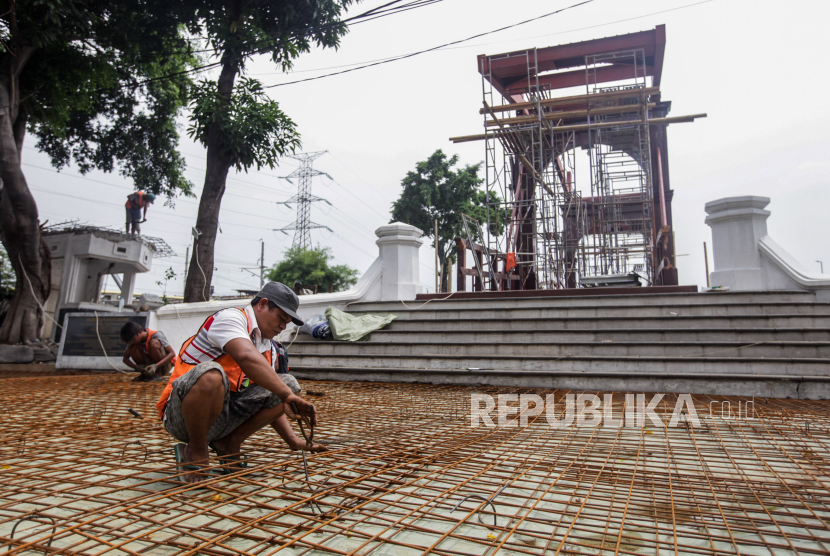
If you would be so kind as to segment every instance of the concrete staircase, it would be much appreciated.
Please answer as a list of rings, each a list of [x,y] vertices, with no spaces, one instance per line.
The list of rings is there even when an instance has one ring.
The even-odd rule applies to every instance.
[[[815,399],[830,398],[830,303],[818,302],[811,292],[734,292],[459,300],[355,303],[347,309],[352,313],[394,313],[399,318],[359,343],[320,341],[301,335],[289,349],[291,371],[297,378],[517,386],[612,391],[628,390]]]

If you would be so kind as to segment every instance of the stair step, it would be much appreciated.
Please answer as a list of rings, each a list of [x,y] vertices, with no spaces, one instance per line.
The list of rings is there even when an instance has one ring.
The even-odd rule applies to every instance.
[[[461,329],[448,327],[440,332],[440,341],[460,343],[508,343],[512,344],[537,343],[557,343],[600,342],[608,340],[612,342],[698,342],[725,341],[748,343],[760,341],[830,341],[830,328],[804,328],[794,327],[760,328],[751,327],[741,328],[676,328],[598,329],[519,330],[477,331],[469,328]],[[435,331],[423,330],[394,330],[387,327],[370,334],[365,340],[377,343],[387,342],[400,343],[431,343],[437,340]]]
[[[461,343],[445,341],[442,337],[440,342],[417,343],[399,342],[377,342],[297,341],[292,345],[291,358],[301,355],[373,355],[378,356],[395,355],[440,356],[449,355],[540,356],[636,356],[667,357],[689,356],[710,357],[714,356],[780,358],[830,358],[830,341],[820,342],[786,342],[774,341],[746,343],[740,342],[590,342],[564,343],[536,342],[510,343],[495,342]]]
[[[752,291],[747,292],[723,292],[629,295],[554,297],[528,297],[481,299],[455,299],[423,301],[419,300],[386,302],[374,301],[351,303],[347,309],[351,312],[393,312],[404,309],[434,309],[438,308],[469,309],[494,307],[548,307],[563,306],[567,307],[588,306],[625,306],[630,307],[684,305],[725,305],[738,303],[751,304],[790,303],[815,303],[815,293],[803,291]]]
[[[388,312],[396,315],[399,320],[421,319],[428,320],[486,319],[543,318],[586,318],[609,317],[624,318],[694,316],[791,316],[795,315],[810,316],[830,316],[830,303],[791,302],[765,304],[755,303],[739,303],[723,305],[680,304],[653,306],[577,306],[542,304],[535,306],[512,307],[507,304],[497,308],[495,304],[489,307],[471,308],[456,308],[448,307],[416,309],[400,308]],[[348,313],[359,315],[384,311],[351,309]]]
[[[552,356],[518,355],[411,355],[376,354],[365,352],[358,354],[292,354],[290,360],[291,366],[326,368],[340,366],[367,368],[405,368],[455,370],[472,369],[514,369],[518,370],[582,372],[586,371],[649,372],[684,372],[693,373],[708,372],[715,373],[720,372],[754,374],[793,375],[810,375],[821,376],[830,375],[830,358],[775,358],[753,357],[715,357],[625,356],[582,356],[574,355]]]
[[[450,327],[465,328],[475,331],[522,330],[558,330],[570,328],[588,329],[651,328],[683,328],[788,327],[830,328],[830,315],[812,315],[783,314],[775,315],[687,316],[683,315],[671,316],[636,317],[622,316],[558,317],[535,318],[522,316],[506,319],[492,319],[462,318],[445,320],[422,318],[396,319],[386,327],[392,330],[424,330],[443,331]]]

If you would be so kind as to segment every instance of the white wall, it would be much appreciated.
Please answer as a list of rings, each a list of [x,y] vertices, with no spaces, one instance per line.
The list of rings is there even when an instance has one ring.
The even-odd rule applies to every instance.
[[[770,198],[759,196],[739,196],[719,199],[706,204],[706,223],[712,229],[712,244],[714,271],[710,273],[710,286],[723,287],[733,290],[796,290],[815,291],[819,300],[830,299],[830,276],[809,271],[770,237],[767,232],[767,220],[771,213],[765,209],[770,202]]]
[[[394,223],[376,229],[379,256],[351,289],[341,292],[304,296],[299,297],[300,304],[298,312],[301,318],[324,313],[328,306],[343,309],[354,302],[367,301],[413,300],[422,290],[418,279],[419,255],[423,232],[419,229],[403,223]],[[166,335],[174,349],[178,349],[184,341],[195,333],[207,317],[224,308],[241,307],[250,303],[250,299],[242,299],[165,305],[151,314],[150,327],[155,327]]]

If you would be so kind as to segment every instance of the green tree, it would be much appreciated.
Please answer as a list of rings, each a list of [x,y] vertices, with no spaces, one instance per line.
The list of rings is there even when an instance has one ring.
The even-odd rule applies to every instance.
[[[481,164],[468,165],[460,169],[454,169],[458,162],[458,155],[453,155],[449,160],[440,148],[426,160],[417,163],[415,171],[410,171],[401,182],[403,189],[399,198],[392,206],[392,222],[398,221],[420,228],[426,236],[434,241],[434,220],[438,220],[438,237],[437,246],[440,264],[445,268],[441,276],[441,288],[443,292],[449,291],[449,263],[455,263],[457,255],[455,237],[466,237],[461,214],[466,214],[482,223],[483,228],[488,220],[487,193],[480,188],[483,180],[477,175]],[[503,209],[499,209],[501,200],[498,195],[490,192],[490,234],[502,235],[507,215]]]
[[[244,72],[247,58],[256,54],[266,54],[282,70],[290,69],[294,59],[315,44],[320,47],[337,47],[341,36],[347,32],[347,25],[340,20],[341,12],[357,0],[182,0],[186,10],[193,9],[198,22],[197,33],[207,38],[209,45],[215,52],[220,73],[216,81],[202,80],[194,91],[190,135],[207,148],[206,174],[199,207],[193,249],[195,256],[191,259],[184,295],[184,301],[204,301],[212,279],[215,244],[220,208],[228,173],[232,166],[239,170],[265,166],[273,168],[279,156],[296,149],[301,144],[294,122],[283,113],[276,102],[266,97],[259,82],[250,78],[236,79]]]
[[[276,264],[268,271],[267,278],[272,281],[278,281],[292,287],[296,281],[300,281],[303,285],[317,285],[327,289],[331,284],[333,291],[340,291],[348,289],[356,283],[358,271],[346,265],[331,266],[332,258],[331,249],[326,247],[320,247],[309,249],[296,246],[287,250],[282,261]]]
[[[0,249],[0,301],[11,297],[14,293],[16,282],[16,275],[9,259],[8,254],[4,251]]]
[[[184,162],[176,150],[178,139],[175,117],[186,102],[190,79],[185,71],[194,61],[178,3],[161,0],[55,0],[28,2],[0,0],[0,145],[0,178],[4,184],[0,196],[0,235],[18,279],[8,316],[0,328],[0,343],[34,342],[44,319],[40,307],[48,295],[51,266],[49,255],[41,238],[37,207],[21,167],[21,151],[27,130],[38,139],[36,147],[47,153],[57,169],[73,161],[83,174],[93,169],[112,171],[117,167],[122,175],[133,178],[137,187],[155,193],[190,192],[191,185],[183,176]]]

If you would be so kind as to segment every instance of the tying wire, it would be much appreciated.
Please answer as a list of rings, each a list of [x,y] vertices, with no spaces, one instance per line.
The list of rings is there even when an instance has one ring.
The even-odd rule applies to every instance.
[[[485,506],[489,505],[492,508],[494,521],[493,527],[497,529],[497,511],[492,501],[510,484],[506,482],[491,498],[485,498],[484,496],[476,494],[469,495],[463,498],[451,511],[451,513],[455,511],[467,500],[471,498],[476,498],[483,501]],[[485,525],[482,520],[480,508],[475,511],[477,512],[479,521],[482,525]]]
[[[55,521],[52,517],[48,516],[41,516],[36,510],[18,520],[13,527],[9,537],[11,539],[13,539],[16,530],[18,526],[21,523],[25,521],[32,521],[36,523],[42,523],[35,520],[36,517],[49,519],[52,524],[52,532],[49,537],[46,547],[50,548],[54,536],[57,529],[57,525]]]
[[[313,421],[315,417],[315,410],[313,404],[311,407],[311,417],[309,421],[309,432],[307,433],[303,424],[303,419],[294,401],[290,403],[293,411],[298,417],[297,421],[302,435],[306,442],[306,447],[310,449],[313,445],[314,429]],[[309,477],[307,460],[304,448],[301,452],[305,478],[307,483],[311,485],[310,475]],[[308,505],[312,510],[313,514],[315,506],[319,514],[324,514],[316,500],[312,498],[309,500]],[[316,489],[312,488],[312,492],[315,493]]]

